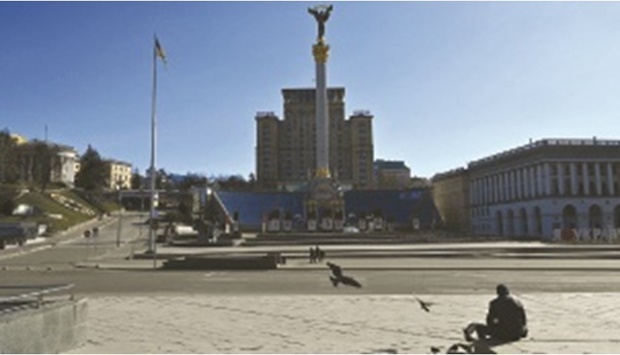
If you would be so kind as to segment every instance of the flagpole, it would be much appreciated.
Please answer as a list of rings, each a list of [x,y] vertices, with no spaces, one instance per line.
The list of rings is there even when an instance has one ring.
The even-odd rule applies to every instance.
[[[156,268],[156,237],[154,228],[155,226],[155,191],[156,175],[155,158],[156,150],[155,152],[156,142],[156,106],[157,84],[157,50],[155,45],[156,37],[154,37],[153,50],[153,76],[152,99],[151,135],[151,155],[150,170],[151,174],[150,178],[150,218],[149,241],[149,252],[152,252],[153,256],[153,268]]]

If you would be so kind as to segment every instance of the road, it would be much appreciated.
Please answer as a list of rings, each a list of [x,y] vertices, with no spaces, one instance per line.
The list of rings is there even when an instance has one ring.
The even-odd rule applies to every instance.
[[[144,270],[127,271],[84,269],[45,271],[28,270],[1,271],[2,285],[58,284],[71,283],[76,285],[75,292],[82,295],[137,294],[181,294],[194,293],[217,294],[399,294],[417,293],[422,294],[463,294],[490,293],[498,282],[506,283],[519,292],[620,292],[620,274],[616,272],[592,271],[497,271],[493,270],[469,271],[442,270],[438,271],[396,270],[361,270],[350,273],[364,285],[363,289],[335,288],[330,285],[327,271],[313,270],[302,270],[288,271],[284,270],[248,272],[244,271],[178,271]]]
[[[129,254],[131,245],[143,245],[148,230],[139,224],[140,218],[136,215],[127,215],[122,218],[120,247],[116,246],[119,225],[113,220],[100,230],[99,237],[86,239],[76,235],[75,239],[38,251],[5,258],[0,255],[0,277],[4,286],[74,283],[76,294],[92,296],[111,294],[185,294],[190,293],[223,294],[407,294],[459,294],[492,293],[496,284],[502,282],[521,292],[620,292],[620,272],[612,270],[516,270],[492,268],[497,259],[475,259],[482,269],[470,270],[455,268],[437,270],[373,269],[372,263],[386,263],[387,258],[370,259],[364,269],[350,271],[350,275],[356,278],[365,286],[361,289],[335,288],[329,283],[327,269],[283,269],[267,271],[173,271],[147,269],[131,270],[83,269],[74,267],[76,263],[101,259],[118,253],[118,257]],[[432,259],[436,264],[439,259]]]
[[[76,263],[100,258],[117,251],[124,252],[131,245],[127,243],[135,243],[146,238],[147,227],[138,223],[144,219],[137,213],[123,215],[121,219],[120,235],[119,232],[118,217],[97,224],[99,228],[98,237],[83,238],[83,231],[75,231],[69,239],[54,244],[44,243],[39,247],[32,245],[37,251],[20,254],[11,254],[4,256],[0,252],[0,269],[17,270],[26,268],[38,270],[62,270],[73,269]],[[117,247],[118,243],[122,248]]]

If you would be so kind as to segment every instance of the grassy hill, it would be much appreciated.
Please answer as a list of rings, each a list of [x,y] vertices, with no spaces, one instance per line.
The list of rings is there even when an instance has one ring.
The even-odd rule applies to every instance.
[[[0,186],[0,207],[4,206],[0,211],[0,222],[19,222],[24,221],[42,223],[49,225],[49,231],[53,233],[65,230],[70,227],[77,224],[82,223],[94,218],[103,213],[108,213],[119,208],[116,204],[106,201],[91,202],[95,199],[87,199],[75,191],[68,189],[58,189],[47,191],[44,194],[37,190],[29,189],[23,189],[18,186],[6,186]],[[34,214],[27,216],[12,216],[8,215],[8,210],[21,204],[25,204],[34,207]]]

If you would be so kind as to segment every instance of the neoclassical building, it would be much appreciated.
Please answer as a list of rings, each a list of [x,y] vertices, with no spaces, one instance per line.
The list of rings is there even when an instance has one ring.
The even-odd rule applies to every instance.
[[[615,234],[620,225],[620,140],[601,140],[594,139],[545,139],[468,163],[471,229],[473,233],[480,235],[551,237],[561,229],[575,230],[581,235],[591,235],[591,231]]]

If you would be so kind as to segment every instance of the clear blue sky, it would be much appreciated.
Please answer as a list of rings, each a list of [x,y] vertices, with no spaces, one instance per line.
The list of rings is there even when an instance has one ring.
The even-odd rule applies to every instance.
[[[49,140],[74,146],[81,154],[89,143],[104,156],[129,161],[143,172],[149,166],[153,35],[156,31],[168,55],[169,67],[159,66],[158,125],[158,166],[175,173],[196,172],[208,175],[231,174],[247,175],[255,170],[255,112],[264,110],[282,114],[281,88],[313,86],[314,69],[311,50],[317,27],[307,8],[319,3],[293,2],[199,2],[1,3],[0,10],[0,127],[30,138],[43,138],[45,124],[49,127]],[[375,158],[405,161],[414,175],[430,177],[435,173],[466,165],[470,161],[527,143],[529,139],[563,137],[620,139],[620,3],[530,2],[376,2],[336,2],[325,34],[332,48],[328,68],[328,86],[346,86],[346,112],[368,108],[374,115]]]

